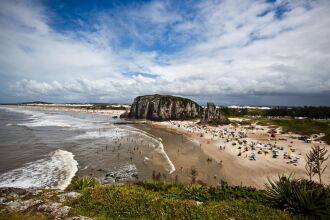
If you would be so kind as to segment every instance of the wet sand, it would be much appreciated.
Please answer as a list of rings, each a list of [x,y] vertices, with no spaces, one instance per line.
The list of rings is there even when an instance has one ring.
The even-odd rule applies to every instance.
[[[117,139],[110,142],[105,138],[101,143],[100,139],[97,144],[92,140],[84,146],[79,147],[79,152],[76,157],[79,162],[80,160],[79,169],[76,176],[84,176],[86,175],[95,177],[101,180],[110,172],[118,172],[123,171],[123,167],[130,165],[136,166],[137,170],[137,177],[139,178],[128,180],[129,181],[137,181],[152,180],[153,172],[160,173],[163,179],[164,176],[170,177],[169,172],[169,165],[164,163],[164,155],[155,150],[158,142],[154,137],[144,135],[139,132],[132,133],[126,136],[117,138]]]
[[[210,185],[218,185],[224,175],[223,176],[222,166],[214,160],[205,154],[199,144],[191,140],[186,136],[179,133],[175,131],[162,128],[156,126],[150,123],[146,124],[138,124],[134,126],[149,133],[153,135],[161,138],[167,154],[175,166],[176,170],[175,172],[168,176],[166,180],[177,181],[184,183],[191,183],[192,179],[191,170],[194,169],[197,171],[196,181]]]

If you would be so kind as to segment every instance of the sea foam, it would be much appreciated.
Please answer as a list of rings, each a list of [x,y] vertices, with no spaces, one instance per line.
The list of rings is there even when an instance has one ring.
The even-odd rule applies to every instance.
[[[128,134],[126,130],[115,128],[116,129],[106,130],[92,131],[88,131],[83,134],[75,136],[74,139],[93,139],[102,138],[113,139],[128,136]]]
[[[47,158],[42,159],[32,162],[28,163],[24,166],[10,171],[0,175],[0,187],[7,187],[30,188],[30,187],[37,188],[48,188],[59,189],[63,190],[69,185],[71,181],[78,169],[78,164],[74,157],[72,153],[67,151],[58,149],[50,154]]]
[[[73,127],[69,124],[64,122],[49,120],[45,119],[43,120],[37,121],[25,123],[17,124],[20,125],[31,127]]]
[[[79,128],[84,127],[93,127],[95,126],[93,122],[92,122],[67,115],[63,114],[58,114],[54,115],[36,110],[32,110],[22,109],[15,107],[0,107],[0,109],[4,109],[5,111],[12,112],[20,113],[26,115],[28,120],[27,122],[16,124],[20,126],[35,127],[62,127],[66,128],[73,127]]]

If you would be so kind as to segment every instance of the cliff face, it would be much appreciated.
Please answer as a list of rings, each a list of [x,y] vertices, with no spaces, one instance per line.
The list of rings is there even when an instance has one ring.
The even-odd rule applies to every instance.
[[[191,119],[200,117],[202,114],[202,107],[193,101],[188,99],[183,98],[174,96],[150,95],[140,96],[135,98],[130,110],[129,118],[155,120],[159,121],[166,120]]]
[[[213,124],[215,125],[220,124],[225,124],[229,123],[229,121],[225,116],[214,104],[215,103],[210,103],[208,102],[206,107],[203,112],[203,118],[200,120],[203,122]]]
[[[176,120],[197,119],[201,119],[201,122],[216,124],[220,124],[227,123],[228,120],[213,103],[208,103],[206,108],[204,109],[199,105],[195,102],[189,99],[174,96],[152,95],[148,95],[144,96],[140,96],[135,98],[130,110],[128,117],[136,119],[146,119],[159,121],[168,120]]]

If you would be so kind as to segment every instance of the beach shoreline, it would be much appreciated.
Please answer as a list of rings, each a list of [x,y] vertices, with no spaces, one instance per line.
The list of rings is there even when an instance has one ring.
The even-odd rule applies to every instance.
[[[306,143],[298,139],[299,135],[290,133],[288,134],[282,134],[280,128],[277,128],[276,138],[272,138],[269,132],[270,127],[266,126],[254,125],[253,129],[249,128],[251,126],[235,125],[211,126],[198,124],[198,121],[166,121],[160,122],[141,120],[123,120],[124,123],[128,122],[132,126],[148,133],[155,137],[160,139],[169,160],[173,163],[175,171],[167,173],[161,173],[160,178],[155,180],[168,181],[176,181],[184,183],[190,183],[193,181],[197,181],[202,184],[215,186],[225,182],[231,185],[245,186],[249,186],[257,188],[264,188],[269,179],[275,179],[279,175],[284,174],[288,175],[294,173],[295,177],[300,178],[307,178],[304,167],[305,163],[304,157],[314,144],[319,144],[330,150],[330,146],[323,143]],[[31,109],[63,111],[84,112],[88,114],[99,114],[106,115],[110,117],[119,117],[125,110],[90,110],[79,108],[49,106],[45,107],[39,106],[18,106],[18,108]],[[95,170],[79,170],[77,175],[86,175],[99,176],[102,172],[97,170],[103,170],[103,168],[95,164]],[[151,172],[152,168],[145,174],[143,179],[149,180],[155,179],[155,173],[158,174],[157,167]],[[284,150],[276,150],[279,154],[277,158],[273,158],[272,150],[268,149],[271,145],[278,148],[284,145]],[[324,172],[323,182],[327,184],[330,183],[330,172]],[[291,159],[283,159],[285,151],[291,156]],[[136,154],[134,158],[142,163],[143,158],[138,158]],[[195,177],[191,176],[193,170],[197,172]],[[255,154],[255,161],[250,158],[252,154]],[[330,162],[327,160],[326,165],[330,166]],[[252,151],[252,143],[256,144]],[[264,149],[258,154],[259,149]],[[266,149],[265,144],[269,144]]]
[[[113,117],[120,117],[120,115],[126,112],[126,110],[106,109],[90,109],[86,108],[92,106],[90,105],[71,105],[65,104],[67,105],[58,104],[44,105],[38,104],[40,105],[2,105],[5,107],[13,107],[21,109],[40,110],[60,111],[69,112],[79,112],[93,114],[107,115]]]

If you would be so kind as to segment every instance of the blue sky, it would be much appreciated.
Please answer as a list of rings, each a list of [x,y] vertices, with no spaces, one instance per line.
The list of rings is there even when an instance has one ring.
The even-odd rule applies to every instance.
[[[27,1],[1,0],[0,7],[0,102],[11,102],[41,100],[55,102],[114,102],[129,103],[137,95],[158,93],[185,96],[204,104],[208,100],[225,105],[330,105],[330,0],[269,0],[169,1],[77,1],[49,0]]]

